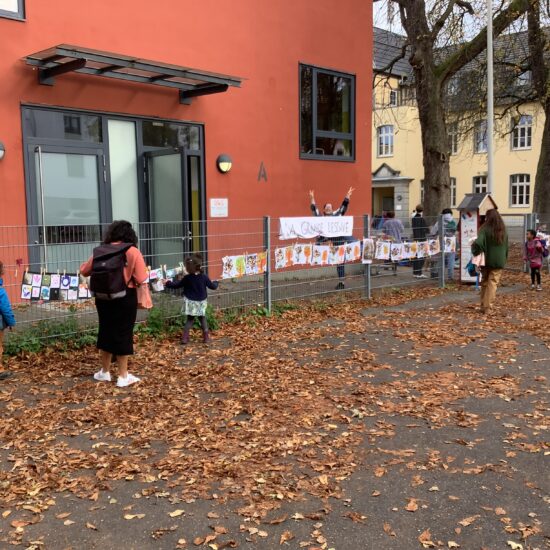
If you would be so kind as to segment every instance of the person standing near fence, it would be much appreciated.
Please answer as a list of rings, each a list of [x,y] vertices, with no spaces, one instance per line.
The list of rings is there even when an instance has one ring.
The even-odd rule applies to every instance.
[[[350,187],[340,207],[335,211],[334,211],[331,203],[326,203],[323,208],[323,213],[321,214],[316,204],[313,190],[309,190],[310,202],[310,207],[314,216],[344,216],[347,210],[351,196],[355,188]],[[340,290],[345,288],[343,280],[345,276],[345,264],[341,264],[337,266],[337,272],[339,280],[336,289]],[[353,237],[344,236],[329,239],[332,241],[333,246],[339,246],[347,242],[353,241]],[[321,237],[318,240],[319,243],[327,241],[328,239]]]
[[[219,285],[218,281],[211,281],[209,277],[204,273],[202,266],[202,255],[197,253],[189,257],[185,260],[185,268],[187,273],[183,278],[178,281],[165,281],[165,287],[173,289],[183,289],[184,303],[181,312],[187,316],[181,341],[184,346],[189,342],[190,332],[197,317],[203,333],[203,342],[207,344],[210,340],[209,329],[206,316],[207,308],[207,289],[216,290]]]
[[[540,239],[536,235],[536,231],[532,229],[527,231],[526,237],[524,261],[529,262],[531,281],[531,289],[533,290],[542,291],[541,280],[541,268],[543,264],[544,252],[544,247]],[[536,281],[537,285],[535,288],[535,282]]]
[[[457,224],[453,217],[452,211],[449,207],[442,210],[442,214],[444,229],[444,237],[455,237],[457,230]],[[454,269],[456,256],[456,252],[452,251],[453,252],[445,252],[445,265],[447,269],[447,280],[452,281],[454,277]],[[432,237],[439,237],[439,221],[436,221],[432,228],[430,235]],[[433,277],[437,277],[437,269],[434,273]]]
[[[382,227],[382,232],[393,242],[398,243],[402,243],[402,237],[404,232],[404,228],[403,224],[400,219],[395,218],[395,211],[387,211],[387,218],[384,223]],[[392,262],[393,264],[392,268],[395,276],[397,273],[397,262]]]
[[[3,370],[3,346],[4,330],[7,328],[11,329],[16,323],[15,317],[12,310],[6,290],[3,287],[3,282],[4,266],[2,261],[0,261],[0,380],[8,378],[12,374]]]
[[[418,241],[425,241],[429,232],[429,228],[423,215],[423,206],[420,204],[416,206],[415,214],[411,219],[413,240]],[[416,258],[412,259],[413,275],[416,278],[428,278],[422,272],[425,261],[425,258]]]
[[[107,229],[103,241],[103,245],[110,245],[113,250],[111,257],[116,257],[118,247],[118,256],[122,260],[121,266],[124,290],[115,294],[108,294],[97,292],[94,288],[94,279],[96,275],[98,255],[96,251],[101,248],[108,248],[103,246],[94,248],[94,255],[81,265],[80,271],[83,276],[91,276],[91,289],[95,294],[95,303],[99,320],[97,347],[100,351],[101,369],[94,374],[94,379],[100,381],[111,381],[110,371],[111,361],[115,356],[118,369],[117,387],[126,387],[141,380],[128,372],[128,358],[134,353],[133,342],[133,330],[137,315],[137,292],[136,287],[146,282],[148,278],[147,268],[143,256],[137,247],[138,238],[130,222],[124,220],[114,221]],[[108,275],[112,278],[117,274]]]
[[[472,255],[476,256],[483,253],[485,258],[484,261],[485,265],[481,267],[482,280],[481,281],[481,312],[485,314],[490,312],[494,302],[498,285],[501,277],[502,271],[505,266],[507,261],[509,248],[508,243],[508,237],[504,221],[496,209],[489,209],[486,214],[484,223],[480,228],[476,239],[472,244]]]

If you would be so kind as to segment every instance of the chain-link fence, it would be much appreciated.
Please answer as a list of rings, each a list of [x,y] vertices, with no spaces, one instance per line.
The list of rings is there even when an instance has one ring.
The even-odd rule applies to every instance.
[[[321,297],[336,293],[345,298],[369,297],[375,289],[425,284],[443,286],[452,274],[457,277],[455,261],[459,253],[442,253],[445,233],[437,230],[440,219],[424,219],[426,241],[430,241],[432,248],[425,258],[408,259],[404,257],[373,258],[370,264],[363,263],[363,238],[371,238],[375,241],[410,244],[420,239],[413,232],[411,220],[406,220],[398,236],[385,220],[373,220],[367,215],[354,217],[353,236],[322,241],[329,247],[346,246],[346,255],[340,264],[315,266],[308,262],[277,269],[275,258],[277,251],[291,246],[320,244],[319,239],[280,240],[278,220],[266,218],[244,219],[213,219],[206,221],[135,224],[140,249],[151,269],[163,269],[165,273],[178,271],[188,253],[202,253],[205,269],[212,279],[220,279],[220,288],[208,297],[213,310],[234,310],[236,314],[257,305],[270,310],[273,302]],[[78,285],[84,286],[84,279],[79,277],[79,266],[91,255],[93,248],[99,244],[106,227],[101,225],[74,225],[70,226],[48,226],[0,227],[0,259],[4,264],[4,285],[14,308],[19,330],[38,322],[58,322],[61,326],[66,319],[76,320],[82,329],[95,326],[96,316],[93,300]],[[266,252],[265,273],[261,273],[223,278],[224,257],[247,257]],[[154,305],[172,315],[179,315],[181,299],[178,293],[171,291],[153,292]],[[68,280],[67,292],[42,289],[63,276]],[[351,260],[347,253],[353,246],[359,253]],[[141,311],[140,319],[145,319],[146,313]]]

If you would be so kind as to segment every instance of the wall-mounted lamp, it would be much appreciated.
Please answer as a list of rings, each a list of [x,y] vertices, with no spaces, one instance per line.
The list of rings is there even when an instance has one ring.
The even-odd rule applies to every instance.
[[[216,160],[216,164],[218,169],[221,173],[226,173],[230,171],[232,167],[232,160],[230,156],[226,154],[222,154],[218,156]]]
[[[5,154],[5,147],[3,143],[1,141],[0,143],[0,160],[2,160],[4,158]]]

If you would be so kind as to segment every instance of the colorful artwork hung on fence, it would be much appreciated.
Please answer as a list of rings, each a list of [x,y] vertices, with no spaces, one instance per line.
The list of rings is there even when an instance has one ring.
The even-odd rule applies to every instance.
[[[222,258],[222,279],[235,278],[239,278],[246,275],[256,275],[265,273],[267,269],[267,253],[265,252],[233,256],[227,256]]]
[[[36,273],[26,271],[23,275],[21,287],[21,299],[26,300],[32,300],[51,301],[64,300],[75,301],[79,299],[89,299],[91,295],[85,278],[76,274],[42,273],[44,272]]]

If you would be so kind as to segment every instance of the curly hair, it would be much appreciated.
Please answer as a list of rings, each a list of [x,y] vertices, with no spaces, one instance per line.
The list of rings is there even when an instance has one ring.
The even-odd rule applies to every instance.
[[[137,247],[138,241],[137,235],[133,228],[131,223],[125,220],[115,220],[107,227],[102,241],[106,244],[117,242],[130,243]]]

